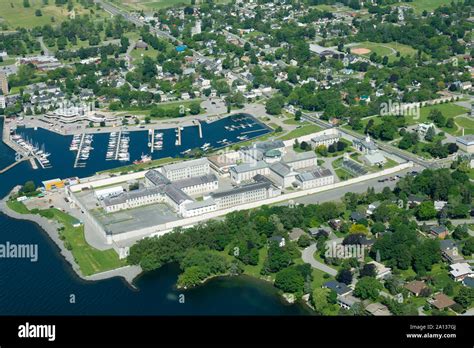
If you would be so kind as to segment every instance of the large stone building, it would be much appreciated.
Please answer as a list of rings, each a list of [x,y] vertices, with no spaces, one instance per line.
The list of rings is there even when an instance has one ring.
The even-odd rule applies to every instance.
[[[163,175],[170,180],[173,181],[210,174],[210,168],[209,161],[205,158],[198,159],[172,164],[163,166]]]
[[[321,168],[316,168],[316,169],[298,174],[296,177],[297,182],[303,190],[310,189],[317,187],[333,184],[334,182],[334,176],[329,169]]]
[[[231,178],[235,183],[239,184],[244,181],[248,181],[252,179],[255,175],[259,174],[264,175],[268,175],[270,172],[269,167],[267,163],[263,161],[256,161],[254,162],[241,164],[230,168],[230,174]]]
[[[210,196],[214,201],[217,209],[224,209],[239,205],[258,201],[277,196],[281,194],[281,190],[273,185],[272,181],[261,175],[256,175],[254,178],[255,182],[235,187],[229,190],[211,193]]]
[[[309,168],[312,167],[317,166],[317,158],[316,154],[312,151],[305,151],[307,152],[296,153],[298,152],[289,153],[282,158],[282,161],[294,170],[305,168]]]

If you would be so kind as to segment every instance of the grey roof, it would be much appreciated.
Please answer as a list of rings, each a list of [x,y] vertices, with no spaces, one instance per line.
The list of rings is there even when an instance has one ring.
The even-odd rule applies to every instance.
[[[474,278],[470,277],[465,277],[463,281],[463,284],[468,287],[473,288],[474,288]]]
[[[229,190],[214,192],[210,194],[212,198],[217,199],[215,198],[220,198],[228,196],[235,195],[247,192],[264,189],[268,189],[272,184],[268,182],[255,182],[257,183],[252,183],[245,185],[239,186]]]
[[[154,187],[152,188],[145,188],[124,192],[114,197],[108,197],[103,200],[105,206],[111,206],[125,203],[130,200],[148,196],[159,194],[163,194],[162,188],[158,187]]]
[[[318,168],[315,170],[301,173],[296,176],[297,179],[302,182],[314,180],[319,178],[331,176],[333,175],[331,171],[329,169],[325,168]]]
[[[145,174],[145,178],[146,178],[149,180],[156,186],[169,184],[170,182],[162,173],[156,170],[150,170]]]
[[[287,164],[279,162],[276,162],[270,166],[270,170],[274,172],[274,173],[283,178],[292,173],[292,169]]]
[[[445,239],[440,241],[440,249],[444,251],[452,249],[457,247],[457,245],[453,240],[447,239]]]
[[[353,143],[356,145],[359,145],[370,150],[376,150],[377,148],[376,144],[372,141],[368,142],[364,139],[354,139]]]
[[[290,163],[303,160],[310,159],[315,159],[317,158],[316,154],[312,151],[305,151],[307,152],[295,153],[289,153],[285,155],[281,160],[287,163]]]
[[[209,164],[207,158],[200,158],[198,159],[180,162],[163,166],[164,171],[169,171],[194,166]]]
[[[241,164],[231,168],[229,169],[237,173],[243,173],[259,169],[262,169],[268,167],[267,163],[263,161],[255,161],[257,162],[247,163]]]
[[[173,201],[178,205],[182,203],[187,200],[194,201],[188,195],[178,188],[171,184],[166,186],[165,191],[166,195]]]
[[[339,295],[343,295],[351,292],[352,290],[346,284],[338,282],[339,281],[329,281],[325,283],[324,282],[323,286],[330,289],[334,291]]]
[[[262,142],[255,144],[255,148],[256,148],[264,152],[274,149],[283,148],[285,147],[284,142],[280,140],[276,140],[274,141],[270,141]]]
[[[439,226],[432,226],[430,227],[430,231],[436,234],[440,234],[446,231],[448,229],[443,225]]]
[[[338,138],[340,138],[340,133],[335,134],[331,133],[332,134],[324,134],[311,138],[311,141],[316,142],[333,139]]]
[[[185,206],[187,210],[197,209],[200,208],[208,206],[214,205],[215,203],[214,199],[210,198],[200,201],[194,201],[186,204]]]
[[[474,135],[464,135],[466,136],[461,136],[456,138],[457,141],[465,145],[474,145]]]
[[[180,180],[173,182],[173,185],[180,189],[193,186],[206,184],[212,182],[214,182],[218,180],[215,174],[208,174],[201,176],[197,177],[193,177]]]

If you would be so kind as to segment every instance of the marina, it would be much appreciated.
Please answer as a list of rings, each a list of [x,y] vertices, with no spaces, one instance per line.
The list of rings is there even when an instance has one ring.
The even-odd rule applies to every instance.
[[[142,156],[149,156],[152,160],[167,157],[190,156],[194,151],[209,152],[263,135],[271,132],[269,128],[249,115],[237,117],[227,117],[211,122],[198,122],[185,127],[178,127],[163,129],[144,129],[130,130],[125,127],[118,127],[105,132],[90,129],[86,132],[64,135],[43,127],[26,127],[20,124],[15,127],[8,128],[3,133],[8,135],[3,142],[22,156],[16,159],[29,158],[33,168],[49,169],[50,166],[75,169],[78,175],[85,176],[89,174],[142,160]],[[11,138],[15,135],[20,135],[24,141],[27,137],[28,143],[37,144],[43,144],[41,148],[54,149],[50,154],[36,146],[39,153],[31,154],[29,150],[29,146],[23,147]],[[252,124],[252,134],[244,134],[250,127],[235,129],[231,132],[225,128],[242,124]],[[205,134],[206,138],[201,138],[200,134]],[[12,170],[8,167],[6,171]]]

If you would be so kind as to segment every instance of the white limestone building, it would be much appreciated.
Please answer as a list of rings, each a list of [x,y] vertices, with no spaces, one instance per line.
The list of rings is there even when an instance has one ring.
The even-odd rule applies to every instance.
[[[170,181],[174,181],[188,178],[202,176],[210,173],[210,168],[209,161],[205,158],[201,158],[199,159],[193,160],[172,164],[163,166],[162,171],[164,176],[170,180]]]

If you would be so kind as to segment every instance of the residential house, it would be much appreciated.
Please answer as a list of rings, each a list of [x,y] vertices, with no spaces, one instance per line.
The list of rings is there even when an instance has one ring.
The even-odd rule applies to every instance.
[[[464,262],[464,258],[463,256],[459,254],[458,246],[457,245],[453,240],[449,239],[445,240],[441,240],[440,242],[440,246],[442,257],[451,264],[456,263]]]
[[[372,261],[367,264],[371,264],[375,266],[376,274],[376,279],[385,279],[391,276],[392,275],[391,268],[387,267],[381,263],[374,261]]]
[[[437,293],[430,302],[433,306],[440,310],[453,306],[456,303],[450,298],[442,293]]]
[[[438,238],[443,239],[449,234],[449,231],[446,226],[442,225],[438,226],[431,226],[429,231],[431,235],[432,235]]]
[[[277,243],[279,247],[284,247],[286,244],[285,238],[284,238],[280,236],[272,236],[274,237],[270,237],[268,241],[270,242],[268,243],[275,242]]]
[[[450,271],[449,271],[452,278],[456,281],[461,281],[465,278],[472,275],[474,273],[473,272],[470,265],[466,262],[462,262],[458,263],[452,264],[450,266]]]
[[[375,316],[390,316],[392,315],[386,306],[380,303],[371,303],[364,309],[366,310],[368,314]]]
[[[297,241],[301,236],[306,234],[302,229],[298,228],[293,228],[291,232],[289,233],[289,237],[290,241]]]
[[[415,280],[405,284],[404,288],[405,288],[413,294],[413,295],[418,296],[419,296],[424,289],[427,289],[427,287],[424,281],[421,281]]]
[[[328,281],[323,284],[322,288],[327,288],[334,291],[339,296],[345,296],[351,294],[353,290],[346,285],[346,284],[336,281]]]

